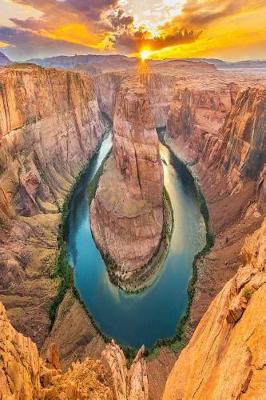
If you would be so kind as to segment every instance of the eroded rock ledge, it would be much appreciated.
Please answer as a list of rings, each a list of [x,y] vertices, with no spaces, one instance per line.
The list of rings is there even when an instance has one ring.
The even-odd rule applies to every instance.
[[[139,81],[137,77],[132,77],[123,82],[117,97],[114,119],[113,134],[113,151],[105,166],[95,197],[91,204],[91,225],[93,234],[97,244],[105,256],[111,258],[116,265],[113,272],[121,283],[149,262],[158,249],[161,239],[163,227],[163,170],[160,158],[158,137],[156,131],[149,100],[146,89]]]

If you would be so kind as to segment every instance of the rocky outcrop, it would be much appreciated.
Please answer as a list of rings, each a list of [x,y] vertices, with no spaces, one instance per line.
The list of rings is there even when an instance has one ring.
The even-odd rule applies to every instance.
[[[113,152],[106,164],[94,199],[91,205],[91,225],[94,237],[98,245],[106,257],[110,256],[118,267],[114,272],[119,274],[120,278],[129,276],[149,262],[159,245],[161,237],[163,221],[163,173],[159,150],[159,144],[150,107],[150,103],[145,87],[140,84],[135,76],[124,82],[117,97],[113,128]]]
[[[266,327],[265,323],[266,305],[265,299],[266,291],[266,244],[265,240],[266,234],[266,220],[262,227],[251,236],[247,238],[243,251],[243,264],[233,279],[229,281],[212,303],[197,328],[188,346],[183,350],[168,379],[162,400],[179,399],[240,399],[263,398],[266,390],[265,377],[265,368],[266,362],[264,349],[266,344],[265,331]]]
[[[49,332],[50,322],[48,314],[50,305],[54,298],[59,282],[51,279],[57,253],[57,234],[60,221],[60,210],[65,196],[70,189],[78,173],[94,152],[105,130],[98,105],[94,86],[91,78],[72,72],[67,72],[21,64],[4,68],[0,72],[0,135],[1,139],[0,158],[0,300],[5,304],[9,317],[16,328],[33,339],[40,349]]]
[[[60,352],[61,366],[64,371],[71,366],[72,362],[82,360],[88,356],[94,359],[100,358],[102,352],[105,347],[105,343],[102,337],[97,331],[88,317],[83,305],[80,302],[73,294],[72,290],[69,290],[66,294],[58,309],[56,319],[47,339],[46,339],[42,348],[41,355],[44,357],[51,344],[55,343]]]
[[[57,347],[53,342],[48,346],[46,359],[40,358],[36,345],[28,338],[19,333],[13,328],[8,319],[2,303],[0,303],[0,399],[33,400],[39,399],[49,400],[148,400],[148,385],[145,361],[143,357],[143,349],[140,350],[129,370],[127,366],[125,356],[119,347],[113,342],[107,345],[101,356],[97,361],[87,358],[82,362],[73,363],[70,368],[63,373],[60,368],[59,352]]]
[[[127,361],[122,350],[112,340],[112,343],[108,344],[102,354],[102,360],[106,362],[110,369],[112,374],[115,395],[117,400],[149,400],[148,391],[148,381],[146,367],[146,363],[143,357],[144,353],[144,348],[140,349],[129,369],[127,366]]]
[[[58,354],[55,345],[51,345],[48,350],[46,362],[41,359],[38,353],[37,346],[32,342],[30,338],[24,336],[16,331],[9,322],[3,305],[0,302],[0,399],[31,400],[41,399],[46,400],[53,399],[70,400],[103,399],[110,400],[115,399],[112,386],[112,378],[109,372],[100,361],[96,362],[88,358],[82,363],[73,364],[71,368],[63,374],[60,369]]]

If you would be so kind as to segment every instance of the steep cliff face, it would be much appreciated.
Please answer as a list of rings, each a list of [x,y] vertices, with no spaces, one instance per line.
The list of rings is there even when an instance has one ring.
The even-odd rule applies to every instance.
[[[113,129],[113,152],[106,164],[94,199],[91,205],[91,224],[93,233],[97,243],[105,255],[109,254],[119,267],[118,270],[119,276],[124,273],[127,277],[149,261],[158,247],[161,237],[163,218],[163,172],[159,152],[159,145],[146,88],[140,84],[135,76],[123,83],[117,97]]]
[[[222,132],[224,139],[224,144],[223,148],[224,156],[222,161],[222,165],[226,172],[230,174],[232,183],[240,177],[248,179],[257,180],[266,162],[266,137],[265,133],[266,129],[266,90],[262,90],[254,88],[249,88],[239,94],[233,107],[225,122]]]
[[[194,90],[188,89],[180,90],[176,95],[171,105],[167,125],[167,131],[174,140],[181,143],[184,152],[191,158],[198,160],[207,167],[214,166],[225,170],[231,181],[232,186],[242,179],[257,180],[265,164],[266,144],[265,132],[266,126],[266,100],[265,89],[253,88],[242,90],[235,84],[229,84],[225,90]]]
[[[1,86],[0,93],[0,107],[1,165],[2,191],[12,195],[10,207],[16,214],[25,215],[32,215],[41,212],[47,202],[53,203],[55,199],[60,201],[60,195],[69,184],[71,178],[92,153],[103,131],[104,126],[100,118],[98,106],[92,80],[78,74],[53,70],[48,70],[27,65],[7,68],[0,73]],[[11,169],[14,176],[17,172],[15,187],[7,190],[3,187],[4,175],[10,173]],[[9,193],[13,188],[14,193]]]
[[[261,171],[258,178],[250,178],[240,172],[247,159],[242,157],[243,164],[238,165],[233,162],[234,158],[233,154],[228,168],[226,168],[225,156],[230,157],[229,135],[230,129],[226,132],[225,128],[242,92],[262,91],[265,84],[261,78],[258,83],[249,76],[245,76],[245,83],[240,76],[237,80],[235,76],[220,74],[207,77],[208,87],[204,84],[205,80],[199,77],[195,80],[192,76],[191,81],[185,80],[176,83],[176,95],[170,106],[168,125],[168,142],[178,156],[190,162],[192,171],[197,178],[207,201],[210,217],[210,226],[215,238],[214,244],[209,253],[197,260],[197,281],[195,287],[195,292],[190,309],[190,317],[185,329],[187,338],[189,339],[212,301],[228,281],[234,276],[241,261],[240,254],[246,236],[251,234],[260,227],[265,216],[265,167]],[[160,398],[158,394],[158,378],[154,383],[151,374],[156,366],[156,360],[152,365],[148,365],[150,389],[156,400]],[[255,103],[249,115],[251,119],[254,111],[254,119],[263,121],[263,107],[256,108]],[[241,117],[235,125],[234,136],[241,137],[240,133],[246,117],[243,112]],[[166,373],[168,366],[167,360],[172,363],[171,358],[162,352],[163,363],[158,361],[157,368],[161,369],[164,364]],[[250,147],[241,140],[234,139],[243,148]],[[236,111],[235,115],[236,121],[239,115]],[[256,136],[257,127],[252,133]],[[265,131],[261,141],[265,140]],[[254,86],[248,91],[247,86]],[[230,141],[234,142],[232,134]],[[230,82],[237,82],[236,86]]]
[[[63,373],[60,368],[60,362],[57,346],[53,343],[48,347],[45,359],[40,358],[36,345],[28,338],[19,333],[13,328],[8,319],[2,303],[0,303],[0,399],[33,400],[39,399],[49,400],[148,400],[148,385],[145,360],[143,358],[143,349],[140,350],[136,358],[128,370],[124,355],[120,348],[113,342],[106,346],[101,358],[95,361],[87,357],[83,362],[73,363],[69,369]]]
[[[117,72],[109,72],[111,73],[99,74],[94,78],[96,91],[99,106],[102,112],[106,115],[112,120],[113,120],[116,101],[116,97],[120,87],[122,81],[126,78],[126,74]]]
[[[266,339],[265,335],[266,327],[265,323],[266,305],[265,299],[266,291],[266,244],[265,240],[266,234],[266,220],[262,227],[251,236],[247,238],[243,251],[243,264],[233,279],[229,281],[212,303],[197,328],[188,346],[183,350],[168,379],[162,400],[179,399],[254,399],[263,399],[266,391],[265,368],[266,363],[265,352]]]
[[[236,85],[228,85],[227,87],[214,89],[196,88],[197,89],[187,88],[178,90],[170,107],[167,124],[167,130],[170,136],[180,143],[184,152],[187,151],[188,155],[209,165],[219,157],[222,140],[222,136],[218,133],[223,125],[226,115],[230,110],[235,98],[237,89]]]
[[[170,143],[175,151],[193,164],[192,170],[198,178],[209,208],[211,228],[215,236],[215,243],[209,254],[199,260],[197,264],[198,272],[198,278],[196,286],[196,294],[192,302],[190,315],[191,331],[195,329],[211,301],[229,279],[233,277],[239,264],[240,259],[239,255],[246,235],[251,234],[261,226],[265,212],[265,171],[263,167],[261,148],[264,148],[265,136],[265,129],[261,128],[265,120],[265,102],[263,94],[265,90],[255,87],[251,89],[246,89],[247,84],[252,82],[247,79],[246,86],[241,81],[241,87],[231,84],[213,87],[206,90],[202,88],[188,89],[182,91],[180,97],[173,102],[169,113],[168,132],[171,138]],[[245,173],[251,148],[256,152],[256,173],[252,176]],[[260,142],[259,146],[251,143],[258,143],[258,137]],[[249,132],[245,139],[244,132]]]
[[[0,157],[0,284],[0,300],[6,305],[10,317],[16,328],[33,338],[40,348],[48,332],[50,323],[48,313],[51,302],[55,295],[58,283],[50,278],[54,267],[57,250],[57,232],[60,221],[59,211],[65,197],[79,171],[93,153],[105,129],[101,119],[92,79],[75,73],[66,72],[26,65],[6,67],[0,71],[0,134],[1,138]]]

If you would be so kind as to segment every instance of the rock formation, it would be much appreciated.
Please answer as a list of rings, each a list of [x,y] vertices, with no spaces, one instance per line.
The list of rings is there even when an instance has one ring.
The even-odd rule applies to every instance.
[[[137,77],[124,81],[117,96],[113,128],[113,152],[106,164],[94,199],[91,205],[91,225],[94,237],[98,245],[104,254],[111,257],[119,268],[113,272],[119,274],[120,280],[124,276],[128,277],[137,270],[149,262],[159,246],[161,237],[163,221],[163,172],[160,158],[158,137],[155,129],[149,101],[145,87],[138,82]]]
[[[262,227],[251,236],[247,238],[243,251],[243,263],[234,278],[229,281],[212,303],[197,328],[187,347],[183,350],[168,379],[162,400],[187,399],[263,399],[266,392],[266,355],[264,350],[266,345],[266,322],[265,318],[266,312],[266,240],[266,220]]]
[[[0,303],[0,398],[4,400],[35,400],[39,399],[48,400],[148,400],[148,386],[146,370],[146,364],[143,358],[142,348],[128,371],[125,358],[120,348],[113,342],[107,346],[103,353],[102,358],[96,361],[87,358],[82,362],[75,362],[64,374],[61,370],[57,348],[55,344],[51,344],[48,348],[46,360],[40,358],[36,345],[28,338],[19,333],[13,328],[8,319],[2,303]]]

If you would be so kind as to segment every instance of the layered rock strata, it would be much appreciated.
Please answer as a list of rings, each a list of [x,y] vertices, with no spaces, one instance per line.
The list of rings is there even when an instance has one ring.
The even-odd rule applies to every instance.
[[[89,400],[148,400],[148,385],[146,369],[146,364],[143,358],[143,349],[140,350],[136,358],[128,370],[124,355],[120,348],[113,342],[107,346],[99,360],[95,361],[87,357],[83,362],[73,363],[69,369],[63,373],[60,368],[60,363],[57,346],[53,343],[48,347],[46,359],[42,359],[39,355],[36,345],[28,338],[19,333],[13,328],[8,319],[2,303],[0,303],[0,398],[14,400]]]
[[[266,220],[262,227],[251,236],[247,238],[242,253],[243,263],[235,276],[226,284],[224,288],[214,300],[198,326],[188,346],[183,350],[168,379],[162,400],[187,399],[263,399],[266,391],[266,357],[265,353],[266,339],[265,335],[266,327],[266,299]]]
[[[82,167],[93,154],[105,130],[105,125],[102,120],[93,83],[91,78],[75,73],[42,68],[30,65],[19,65],[0,69],[0,228],[0,300],[5,304],[9,317],[16,328],[33,339],[40,349],[50,330],[49,308],[55,297],[59,281],[51,279],[57,253],[57,235],[60,222],[60,211],[65,197]],[[76,322],[89,326],[89,333],[81,328],[71,334],[72,349],[76,346],[84,349],[97,334],[81,307],[76,306],[76,310],[80,316],[76,315]],[[81,342],[80,331],[87,332]]]
[[[91,204],[91,225],[95,241],[106,257],[110,257],[118,267],[114,269],[114,273],[121,279],[127,278],[150,261],[159,246],[162,232],[163,220],[163,171],[159,151],[159,144],[146,89],[135,77],[124,82],[117,96],[113,128],[113,151],[104,168],[103,174],[100,180],[95,197]]]

